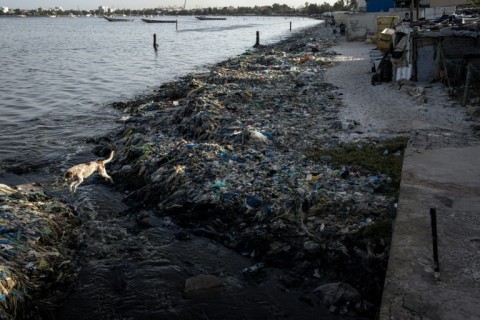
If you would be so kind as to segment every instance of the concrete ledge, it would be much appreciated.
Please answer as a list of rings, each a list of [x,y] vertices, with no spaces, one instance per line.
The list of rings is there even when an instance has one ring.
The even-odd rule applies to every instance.
[[[434,320],[453,319],[480,319],[480,146],[453,148],[415,152],[408,150],[404,160],[397,215],[395,223],[389,262],[384,288],[380,317],[381,320],[430,319]],[[434,267],[430,208],[435,208],[437,213],[439,272],[434,272]]]

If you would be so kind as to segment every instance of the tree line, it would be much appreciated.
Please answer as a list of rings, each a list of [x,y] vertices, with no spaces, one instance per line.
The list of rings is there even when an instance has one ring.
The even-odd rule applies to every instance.
[[[273,5],[269,6],[239,7],[213,7],[198,9],[185,9],[172,11],[171,9],[155,8],[149,8],[137,10],[129,9],[116,10],[114,13],[120,12],[127,15],[193,15],[305,15],[309,16],[322,14],[326,12],[350,10],[356,6],[356,0],[339,0],[332,5],[326,2],[319,4],[306,2],[304,7],[298,8],[292,8],[285,4],[274,3]],[[106,13],[97,10],[65,10],[61,11],[52,9],[47,9],[41,10],[37,9],[29,10],[15,9],[5,13],[0,11],[0,15],[4,14],[9,15],[18,15],[23,14],[33,16],[52,15],[50,14],[63,15],[102,15]]]

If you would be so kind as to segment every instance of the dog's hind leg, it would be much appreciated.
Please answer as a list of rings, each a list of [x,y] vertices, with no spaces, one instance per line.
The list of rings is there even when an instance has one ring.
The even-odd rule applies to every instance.
[[[99,174],[103,177],[108,181],[113,184],[114,183],[112,178],[107,174],[105,167],[99,167]]]

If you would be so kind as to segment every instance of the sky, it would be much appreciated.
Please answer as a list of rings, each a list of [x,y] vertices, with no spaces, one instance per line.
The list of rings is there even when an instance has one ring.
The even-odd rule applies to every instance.
[[[136,9],[151,8],[173,6],[183,6],[185,0],[0,0],[0,7],[7,7],[13,9],[17,8],[24,9],[33,9],[41,7],[46,8],[61,7],[66,10],[71,9],[76,9],[89,10],[98,8],[100,6],[105,5],[113,8],[124,9]],[[256,5],[260,6],[265,5],[271,5],[275,3],[284,4],[296,8],[305,5],[306,2],[311,3],[321,4],[325,2],[332,4],[337,0],[323,0],[317,1],[295,0],[205,0],[186,0],[186,7],[188,9],[211,7],[239,6],[252,7]]]

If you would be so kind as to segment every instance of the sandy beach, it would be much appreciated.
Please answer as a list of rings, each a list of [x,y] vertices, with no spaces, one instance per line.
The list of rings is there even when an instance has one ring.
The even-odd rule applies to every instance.
[[[339,45],[331,48],[340,54],[335,60],[339,62],[334,68],[329,68],[325,75],[326,79],[338,87],[338,91],[342,93],[342,100],[343,106],[340,111],[340,118],[343,124],[354,124],[356,130],[360,131],[362,137],[369,136],[375,137],[418,132],[427,132],[431,135],[440,134],[446,134],[453,135],[457,142],[461,142],[467,135],[471,134],[471,124],[466,119],[465,109],[460,106],[459,102],[452,99],[445,88],[440,82],[429,84],[404,81],[378,85],[371,85],[371,65],[368,52],[376,46],[368,43],[342,41]],[[358,139],[361,135],[349,134],[346,139]]]

